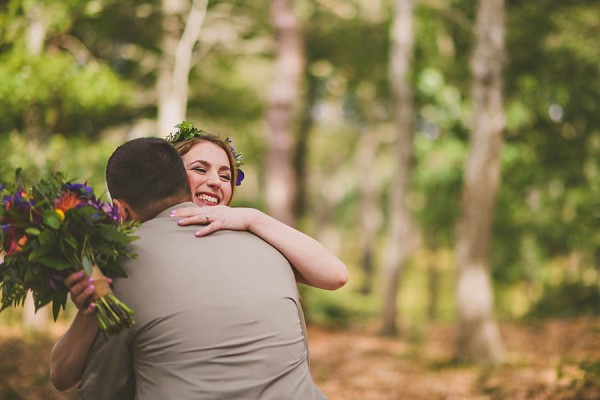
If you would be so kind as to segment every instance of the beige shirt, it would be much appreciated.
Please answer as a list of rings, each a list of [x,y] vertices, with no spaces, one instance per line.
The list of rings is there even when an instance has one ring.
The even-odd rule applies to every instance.
[[[134,326],[123,331],[120,335],[105,340],[100,333],[90,352],[78,393],[82,399],[97,400],[106,399],[175,400],[228,399],[294,399],[299,400],[326,399],[313,382],[309,370],[304,323],[294,276],[289,263],[274,247],[248,232],[220,231],[202,238],[193,236],[198,226],[182,228],[168,214],[173,209],[194,204],[184,203],[164,211],[155,218],[142,224],[137,234],[141,237],[131,245],[138,257],[123,264],[129,278],[115,279],[113,292],[126,304],[136,310]]]

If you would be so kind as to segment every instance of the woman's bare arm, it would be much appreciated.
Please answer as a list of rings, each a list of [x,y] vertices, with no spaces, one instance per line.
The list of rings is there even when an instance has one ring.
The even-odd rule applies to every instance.
[[[54,346],[51,353],[51,381],[55,388],[60,391],[68,390],[79,382],[82,376],[88,352],[92,345],[99,329],[96,316],[94,315],[93,306],[88,304],[94,289],[93,285],[83,273],[74,273],[65,280],[65,284],[69,287],[72,300],[78,308],[78,313],[67,330]]]
[[[179,209],[172,213],[171,217],[178,218],[180,225],[202,224],[206,225],[197,232],[197,236],[203,236],[222,229],[235,230],[247,230],[269,243],[283,254],[296,270],[297,281],[322,289],[335,290],[345,285],[348,279],[348,271],[344,263],[316,240],[301,232],[256,209],[221,206],[192,207]]]

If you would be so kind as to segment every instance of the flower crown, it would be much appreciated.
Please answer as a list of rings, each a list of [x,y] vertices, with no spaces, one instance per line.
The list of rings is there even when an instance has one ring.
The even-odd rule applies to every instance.
[[[181,123],[175,126],[179,130],[174,133],[169,134],[166,139],[169,143],[175,144],[187,140],[195,138],[202,138],[203,136],[210,135],[210,133],[199,129],[194,126],[193,123],[186,121],[182,121]],[[243,171],[239,168],[243,165],[243,158],[242,153],[237,153],[233,146],[233,139],[230,137],[226,137],[225,141],[228,145],[233,155],[235,162],[235,167],[237,171],[237,175],[236,186],[240,186],[245,176]]]

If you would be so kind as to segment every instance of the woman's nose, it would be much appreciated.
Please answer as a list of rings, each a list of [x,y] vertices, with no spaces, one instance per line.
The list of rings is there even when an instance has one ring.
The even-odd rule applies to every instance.
[[[221,180],[217,174],[210,174],[207,181],[207,184],[212,187],[220,187],[222,182],[221,181]]]

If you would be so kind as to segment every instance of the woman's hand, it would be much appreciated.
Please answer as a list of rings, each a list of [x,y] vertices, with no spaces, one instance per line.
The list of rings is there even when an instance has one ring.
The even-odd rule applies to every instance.
[[[89,315],[93,313],[95,308],[95,304],[92,296],[95,290],[95,286],[92,278],[88,277],[83,271],[79,271],[68,276],[64,281],[65,284],[69,290],[71,299],[78,309],[82,311],[85,315]],[[107,278],[109,284],[112,282],[111,278]]]
[[[204,236],[219,230],[229,230],[244,231],[249,230],[258,211],[250,208],[234,208],[222,205],[216,206],[194,207],[181,208],[173,211],[170,216],[174,218],[178,218],[178,224],[182,226],[191,225],[206,225],[196,232],[196,236]]]

